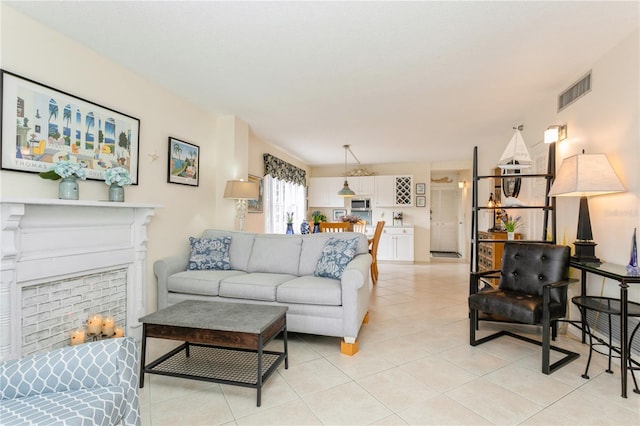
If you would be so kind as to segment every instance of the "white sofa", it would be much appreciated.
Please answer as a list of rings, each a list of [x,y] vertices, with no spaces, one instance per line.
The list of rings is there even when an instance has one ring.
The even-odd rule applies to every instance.
[[[229,254],[231,270],[188,270],[190,252],[154,262],[154,270],[158,284],[158,310],[184,300],[209,300],[282,305],[288,306],[287,317],[287,331],[341,337],[341,352],[352,356],[357,350],[357,337],[362,323],[366,322],[370,295],[369,272],[372,259],[368,251],[368,241],[363,233],[324,233],[304,235],[259,234],[217,230],[205,230],[200,238],[215,238],[230,237]],[[330,238],[345,239],[357,239],[355,255],[347,265],[340,280],[313,276],[326,244]]]

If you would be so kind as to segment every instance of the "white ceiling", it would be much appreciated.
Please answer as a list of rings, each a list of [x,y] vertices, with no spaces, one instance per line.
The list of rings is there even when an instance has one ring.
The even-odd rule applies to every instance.
[[[345,160],[342,145],[348,144],[363,164],[416,161],[442,161],[470,159],[473,146],[503,140],[506,147],[514,126],[523,122],[523,113],[541,101],[548,102],[590,69],[594,62],[639,26],[639,2],[586,1],[552,2],[216,2],[163,1],[125,2],[21,2],[5,3],[208,110],[220,114],[233,114],[247,122],[255,134],[311,165],[339,164]]]

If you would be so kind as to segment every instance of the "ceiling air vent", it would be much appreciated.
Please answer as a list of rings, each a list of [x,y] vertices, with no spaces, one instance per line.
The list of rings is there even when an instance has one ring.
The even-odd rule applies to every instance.
[[[591,91],[591,70],[586,75],[579,80],[566,90],[559,95],[558,100],[558,112],[562,110],[581,97]]]

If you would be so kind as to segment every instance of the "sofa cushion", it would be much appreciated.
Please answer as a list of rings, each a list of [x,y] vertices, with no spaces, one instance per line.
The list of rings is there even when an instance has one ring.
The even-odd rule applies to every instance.
[[[284,283],[277,287],[277,301],[281,303],[291,303],[321,305],[341,306],[342,302],[342,297],[341,284],[339,280],[330,279],[312,276],[303,276]]]
[[[322,255],[323,250],[327,241],[332,238],[339,239],[349,239],[358,238],[358,243],[356,249],[356,254],[368,253],[368,242],[366,236],[361,233],[344,232],[346,233],[319,233],[302,236],[302,246],[300,258],[300,262],[298,276],[313,275],[316,269],[317,264]]]
[[[301,237],[296,235],[287,235],[264,234],[255,236],[253,247],[249,261],[248,272],[263,272],[281,274],[297,275],[298,271],[302,241]]]
[[[357,238],[347,239],[341,239],[331,238],[326,243],[321,257],[318,261],[314,275],[318,277],[330,278],[340,280],[344,270],[348,263],[352,260],[356,253]]]
[[[245,272],[232,270],[195,270],[193,271],[185,271],[173,274],[167,279],[167,291],[174,292],[213,296],[219,295],[219,287],[220,281],[230,277],[247,274]]]
[[[255,234],[242,232],[207,229],[203,232],[202,237],[205,238],[209,238],[230,237],[231,239],[229,253],[230,257],[231,269],[242,271],[246,272],[253,245]]]
[[[229,255],[229,248],[231,237],[207,238],[198,238],[190,237],[189,239],[191,248],[188,267],[189,270],[231,270],[231,265]]]
[[[248,299],[268,301],[276,301],[276,288],[281,284],[296,278],[294,275],[284,274],[262,273],[250,273],[237,276],[230,277],[224,280],[220,283],[219,296],[223,297]]]
[[[0,416],[3,425],[48,424],[72,424],[111,425],[120,424],[126,412],[126,401],[124,389],[120,386],[111,386],[60,392],[54,392],[7,400],[3,400],[0,406]]]

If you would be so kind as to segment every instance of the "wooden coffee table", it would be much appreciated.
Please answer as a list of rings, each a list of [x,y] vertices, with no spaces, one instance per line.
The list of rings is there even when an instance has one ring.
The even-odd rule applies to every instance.
[[[261,406],[261,389],[263,384],[284,359],[286,370],[288,366],[288,356],[286,322],[287,307],[253,304],[198,301],[189,300],[171,306],[138,319],[143,323],[142,346],[140,368],[140,388],[144,387],[144,374],[148,373],[248,387],[257,389],[257,406]],[[181,345],[145,366],[147,337],[184,341]],[[281,332],[283,337],[283,352],[265,351],[264,346]]]

